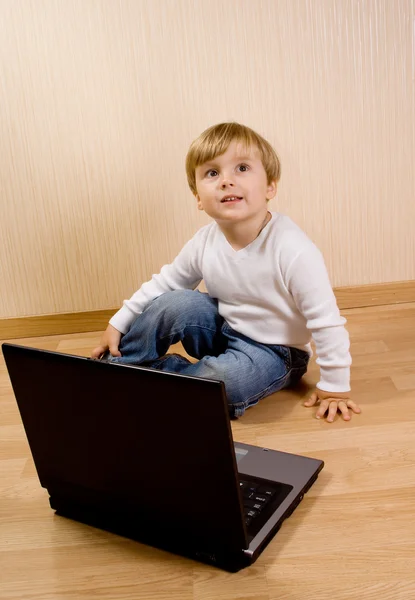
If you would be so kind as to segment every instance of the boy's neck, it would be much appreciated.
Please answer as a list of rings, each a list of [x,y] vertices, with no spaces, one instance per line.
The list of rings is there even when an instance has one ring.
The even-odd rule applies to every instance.
[[[237,251],[243,249],[254,241],[260,234],[272,217],[271,213],[267,209],[265,212],[255,216],[252,220],[233,223],[217,223],[222,232],[233,249]]]

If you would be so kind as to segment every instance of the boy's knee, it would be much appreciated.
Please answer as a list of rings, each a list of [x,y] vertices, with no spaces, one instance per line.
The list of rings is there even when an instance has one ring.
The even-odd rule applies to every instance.
[[[173,290],[169,292],[164,293],[160,298],[162,298],[170,303],[171,302],[175,303],[179,303],[183,305],[189,304],[191,305],[195,302],[197,302],[198,298],[201,294],[196,291],[187,289],[179,290]]]

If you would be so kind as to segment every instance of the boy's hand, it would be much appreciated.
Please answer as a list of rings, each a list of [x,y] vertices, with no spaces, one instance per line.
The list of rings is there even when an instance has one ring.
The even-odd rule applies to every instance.
[[[109,350],[112,356],[117,357],[122,356],[119,350],[119,346],[122,334],[115,328],[109,324],[106,330],[102,336],[99,346],[92,351],[91,356],[93,358],[99,359]]]
[[[323,417],[328,411],[327,418],[327,422],[333,422],[338,410],[341,413],[343,420],[348,421],[352,418],[349,409],[358,415],[361,411],[357,404],[351,400],[349,392],[344,393],[326,392],[318,388],[317,387],[308,400],[304,402],[304,406],[311,407],[319,404],[316,414],[316,418],[319,419]]]

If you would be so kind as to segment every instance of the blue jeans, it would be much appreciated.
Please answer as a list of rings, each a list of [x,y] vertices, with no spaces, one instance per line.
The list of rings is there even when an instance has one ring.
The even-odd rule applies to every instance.
[[[121,340],[120,347],[121,357],[110,357],[111,362],[149,366],[160,370],[224,381],[231,416],[238,417],[262,398],[277,391],[297,383],[306,372],[309,356],[305,351],[285,346],[261,344],[233,330],[219,314],[217,301],[206,294],[189,290],[176,290],[162,295],[153,300],[136,319]],[[166,354],[170,345],[180,341],[188,354],[199,360],[195,364],[177,354]]]

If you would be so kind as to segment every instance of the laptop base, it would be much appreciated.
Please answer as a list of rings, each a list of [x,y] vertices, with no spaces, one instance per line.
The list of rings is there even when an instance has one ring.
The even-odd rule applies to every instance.
[[[166,527],[161,527],[153,523],[147,523],[147,526],[139,525],[133,525],[132,515],[125,515],[121,517],[98,511],[94,509],[67,503],[60,499],[51,496],[49,500],[51,508],[55,510],[56,516],[70,519],[98,529],[103,530],[154,548],[217,567],[223,570],[234,573],[251,565],[253,561],[249,552],[243,551],[237,552],[232,549],[223,548],[219,553],[217,549],[206,548],[202,550],[197,548],[195,540],[191,540],[181,532],[172,528],[166,531]]]

